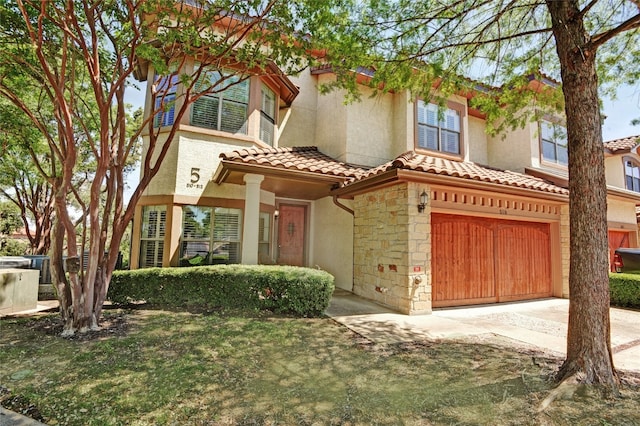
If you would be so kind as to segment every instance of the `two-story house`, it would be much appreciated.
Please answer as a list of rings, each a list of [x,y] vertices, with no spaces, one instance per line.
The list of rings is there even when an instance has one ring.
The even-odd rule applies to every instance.
[[[254,77],[221,93],[198,99],[182,119],[167,159],[138,204],[134,222],[131,266],[138,267],[226,263],[270,263],[320,267],[335,275],[337,286],[405,313],[428,313],[433,307],[487,303],[555,296],[568,297],[569,221],[566,138],[559,123],[545,120],[496,138],[486,135],[484,116],[470,107],[466,96],[451,96],[443,112],[427,100],[412,99],[407,92],[389,93],[345,106],[341,92],[321,96],[316,87],[335,78],[330,68],[307,70],[296,77]],[[637,245],[635,205],[640,204],[640,180],[636,142],[614,141],[606,145],[609,192],[609,224],[614,245]],[[174,121],[170,110],[155,119],[160,132]],[[153,105],[150,87],[146,111]],[[153,70],[148,71],[147,79],[154,78]]]

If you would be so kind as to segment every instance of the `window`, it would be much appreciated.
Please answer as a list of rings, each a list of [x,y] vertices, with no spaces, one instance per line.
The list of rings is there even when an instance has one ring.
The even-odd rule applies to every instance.
[[[625,181],[626,189],[637,192],[640,192],[640,166],[635,161],[628,159],[624,159],[625,171]]]
[[[450,108],[442,110],[436,105],[419,100],[417,106],[417,137],[418,147],[420,148],[454,154],[458,155],[461,154],[461,112]]]
[[[197,206],[184,206],[183,211],[183,230],[181,244],[181,266],[206,264],[229,263],[240,263],[241,223],[241,217],[242,213],[239,209],[203,207]]]
[[[152,267],[161,267],[162,265],[164,242],[166,218],[166,206],[144,206],[142,212],[141,239],[140,258],[139,265],[141,268]]]
[[[155,88],[154,94],[155,98],[154,103],[154,110],[160,110],[154,118],[154,127],[169,126],[174,123],[175,107],[175,103],[178,80],[177,74],[170,77],[161,77]],[[159,77],[156,75],[156,82]]]
[[[196,90],[201,91],[205,90],[212,86],[216,93],[206,94],[192,104],[191,125],[232,133],[247,133],[246,123],[247,119],[249,98],[249,80],[239,81],[238,76],[231,76],[222,81],[223,75],[217,71],[209,71],[203,75],[196,85]]]
[[[270,233],[271,215],[265,212],[261,212],[259,216],[259,228],[258,235],[259,233],[258,242],[258,258],[262,264],[263,263],[270,262]]]
[[[276,102],[276,97],[274,92],[267,87],[263,85],[261,93],[261,104],[260,127],[260,132],[259,139],[269,145],[273,146],[275,133],[275,128],[276,110],[275,106]]]
[[[568,164],[567,135],[566,128],[558,124],[547,121],[540,121],[540,129],[542,152],[542,156],[543,160],[566,166]]]

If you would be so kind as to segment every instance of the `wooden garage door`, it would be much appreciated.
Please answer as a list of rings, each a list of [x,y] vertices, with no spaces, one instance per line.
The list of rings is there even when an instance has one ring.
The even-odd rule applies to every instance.
[[[551,296],[552,292],[551,278],[550,229],[548,224],[515,221],[440,214],[432,214],[432,297],[433,307],[463,305],[539,298]]]
[[[613,265],[615,250],[618,248],[630,248],[629,232],[625,231],[615,231],[609,230],[608,233],[609,262],[611,272],[615,272],[615,266]]]

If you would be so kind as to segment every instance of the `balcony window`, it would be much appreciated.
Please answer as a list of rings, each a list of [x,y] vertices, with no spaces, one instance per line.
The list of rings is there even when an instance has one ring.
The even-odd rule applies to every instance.
[[[154,111],[158,111],[154,118],[154,127],[170,126],[174,123],[175,107],[176,94],[178,82],[178,76],[176,75],[162,77],[156,76],[156,81],[159,81],[154,88]]]
[[[259,138],[265,143],[271,146],[273,146],[275,135],[276,105],[276,96],[274,92],[263,84],[261,92],[261,104],[260,127],[260,133]]]
[[[213,93],[204,95],[193,103],[191,114],[191,125],[232,133],[247,134],[247,124],[249,97],[249,80],[241,80],[236,76],[227,76],[223,81],[223,74],[217,71],[209,71],[203,75],[196,85],[196,91],[203,91],[212,87]]]
[[[457,155],[461,155],[461,112],[451,108],[440,109],[437,104],[427,103],[419,100],[417,104],[417,146],[419,148]]]

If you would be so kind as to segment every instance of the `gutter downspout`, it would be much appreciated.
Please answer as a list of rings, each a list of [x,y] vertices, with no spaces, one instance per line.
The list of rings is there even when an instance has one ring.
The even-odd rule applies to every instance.
[[[354,211],[346,206],[342,204],[341,205],[338,201],[337,195],[333,195],[333,203],[337,206],[351,214],[353,217],[354,215]]]

